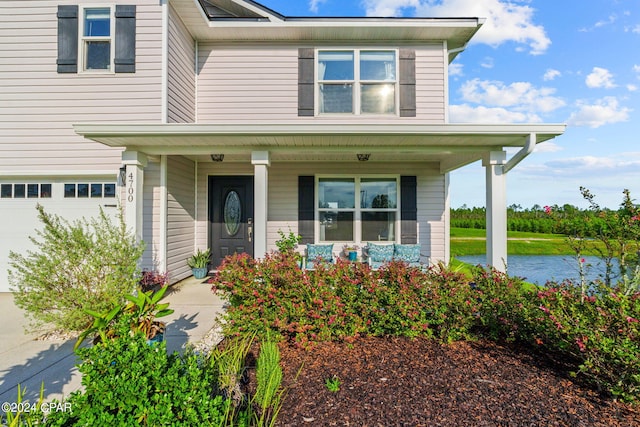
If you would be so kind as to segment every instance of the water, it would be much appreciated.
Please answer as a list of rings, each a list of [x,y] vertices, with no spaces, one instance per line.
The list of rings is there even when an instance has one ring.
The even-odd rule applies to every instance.
[[[548,281],[553,281],[560,282],[565,279],[571,279],[578,283],[579,279],[578,265],[575,258],[567,255],[508,255],[508,275],[513,276],[522,277],[528,282],[544,285]],[[586,277],[588,281],[604,278],[605,270],[605,264],[600,258],[593,256],[584,256]],[[469,256],[461,256],[455,257],[459,260],[473,265],[486,265],[486,255],[471,255]],[[618,272],[617,260],[614,260],[614,275]]]

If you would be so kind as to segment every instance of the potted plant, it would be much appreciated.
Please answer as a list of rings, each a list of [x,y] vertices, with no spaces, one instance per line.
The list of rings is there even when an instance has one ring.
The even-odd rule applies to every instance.
[[[193,276],[197,279],[202,279],[207,275],[208,271],[208,266],[210,258],[211,253],[209,248],[203,251],[199,249],[195,254],[190,257],[187,261],[188,266],[192,269]]]
[[[93,344],[96,344],[132,332],[143,332],[149,343],[163,341],[166,324],[156,319],[172,314],[174,310],[168,308],[169,303],[159,303],[169,287],[164,287],[156,292],[152,291],[144,292],[140,290],[135,294],[125,296],[127,303],[117,305],[107,312],[101,313],[90,310],[84,310],[94,318],[93,323],[84,331],[80,334],[74,346],[75,351],[88,335],[94,334]]]
[[[359,247],[357,245],[351,244],[345,244],[343,247],[343,252],[345,257],[350,261],[356,261]]]

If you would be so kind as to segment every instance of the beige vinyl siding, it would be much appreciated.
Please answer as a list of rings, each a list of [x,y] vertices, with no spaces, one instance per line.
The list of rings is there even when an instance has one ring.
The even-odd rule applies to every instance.
[[[417,175],[419,237],[419,241],[423,248],[422,253],[429,256],[431,262],[440,260],[446,261],[448,257],[445,242],[445,227],[448,214],[446,207],[446,183],[445,176],[439,173],[438,165],[434,163],[340,163],[312,163],[272,163],[268,170],[269,200],[267,246],[269,250],[276,250],[275,242],[280,238],[278,231],[298,233],[298,176],[303,175],[333,174],[374,175],[378,174],[395,175]],[[208,204],[206,187],[209,175],[253,175],[253,168],[250,164],[232,163],[213,164],[201,162],[198,166],[198,213],[196,238],[197,246],[203,248],[208,246],[207,208]],[[336,252],[340,250],[336,244]],[[254,256],[260,257],[261,253]]]
[[[168,123],[190,123],[195,122],[195,51],[194,42],[187,29],[172,7],[170,6],[168,58]]]
[[[0,4],[0,168],[1,174],[63,173],[67,171],[92,173],[114,172],[119,167],[121,150],[109,148],[76,135],[72,128],[73,123],[119,122],[149,123],[160,122],[162,116],[161,93],[161,8],[157,0],[114,0],[105,4],[133,4],[137,5],[136,24],[136,72],[131,74],[101,74],[93,73],[57,74],[57,5],[79,4],[70,0],[47,1],[2,0]],[[92,5],[86,2],[81,5]]]
[[[146,270],[164,273],[158,263],[158,255],[161,249],[159,246],[160,220],[161,216],[160,211],[160,200],[161,196],[160,179],[160,166],[159,159],[150,159],[144,170],[143,183],[143,233],[142,238],[145,244],[145,251],[142,256],[141,267]]]
[[[247,122],[248,117],[253,122],[263,122],[281,119],[291,119],[297,116],[297,89],[298,67],[297,49],[293,47],[249,47],[226,47],[203,43],[198,45],[198,61],[200,68],[198,72],[198,120],[201,124],[211,120],[229,120],[229,122]]]
[[[196,163],[186,158],[179,156],[168,156],[167,161],[167,268],[172,282],[182,279],[191,275],[191,271],[185,261],[194,253],[196,206]]]
[[[328,123],[332,122],[381,123],[415,122],[426,123],[445,123],[445,82],[444,57],[446,53],[442,43],[427,44],[416,47],[408,46],[416,49],[416,117],[404,118],[393,116],[352,116],[298,117],[298,50],[299,46],[228,46],[201,42],[198,47],[198,61],[197,106],[198,122],[203,123],[220,120],[230,123],[262,122],[277,123],[321,120]]]

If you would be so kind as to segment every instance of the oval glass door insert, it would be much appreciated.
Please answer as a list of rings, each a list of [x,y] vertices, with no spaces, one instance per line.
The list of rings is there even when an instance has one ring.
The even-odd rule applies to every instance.
[[[233,236],[237,234],[240,228],[242,213],[240,198],[237,192],[232,190],[226,196],[224,207],[224,221],[226,230],[229,235]]]

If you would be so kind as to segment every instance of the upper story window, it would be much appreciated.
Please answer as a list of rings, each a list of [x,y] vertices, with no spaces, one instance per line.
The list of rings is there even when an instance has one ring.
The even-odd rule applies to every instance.
[[[112,70],[113,57],[112,42],[112,12],[110,8],[85,8],[82,23],[82,39],[81,43],[83,70],[103,70],[107,71]]]
[[[136,44],[136,5],[117,5],[113,7],[89,7],[81,8],[76,5],[60,5],[58,9],[58,46],[57,69],[58,73],[78,73],[79,70],[89,72],[101,71],[107,73],[135,73]]]
[[[317,57],[318,111],[322,114],[330,113],[365,114],[397,114],[398,79],[397,74],[397,52],[393,50],[319,50]]]

